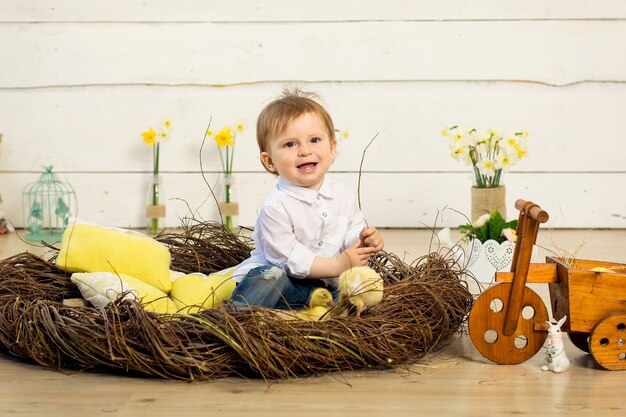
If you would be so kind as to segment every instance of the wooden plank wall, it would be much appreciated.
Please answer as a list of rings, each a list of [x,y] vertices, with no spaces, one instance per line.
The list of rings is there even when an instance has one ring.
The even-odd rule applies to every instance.
[[[383,227],[456,226],[465,220],[448,207],[468,214],[471,177],[469,168],[453,161],[439,132],[442,126],[458,123],[488,128],[529,130],[529,156],[504,175],[510,217],[517,197],[535,200],[553,215],[548,227],[626,228],[626,161],[624,154],[626,107],[626,3],[617,0],[500,2],[495,0],[418,2],[408,0],[287,2],[281,1],[138,1],[7,0],[0,3],[0,188],[6,213],[17,226],[23,226],[22,191],[27,184],[36,180],[43,164],[53,164],[56,172],[73,185],[79,200],[79,216],[102,224],[129,227],[142,226],[151,156],[139,133],[168,116],[174,121],[173,139],[162,147],[162,168],[168,202],[168,225],[175,226],[190,210],[205,220],[218,216],[200,169],[200,149],[203,133],[211,117],[215,128],[242,119],[250,127],[238,141],[234,166],[242,209],[241,224],[254,225],[257,208],[276,180],[261,169],[254,134],[255,115],[285,87],[297,86],[321,94],[338,128],[350,131],[350,138],[341,140],[332,175],[356,190],[362,151],[373,136],[379,134],[366,154],[361,182],[361,203],[370,223]],[[214,185],[220,165],[213,145],[206,144],[201,156],[207,182]]]

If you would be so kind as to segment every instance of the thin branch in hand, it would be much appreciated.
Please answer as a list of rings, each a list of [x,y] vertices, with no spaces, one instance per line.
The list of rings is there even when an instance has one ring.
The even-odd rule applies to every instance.
[[[357,196],[359,209],[360,211],[362,207],[361,200],[360,191],[362,171],[365,155],[367,150],[378,136],[379,132],[376,133],[376,134],[370,141],[363,151],[362,156],[360,163],[359,170],[358,181]]]
[[[206,141],[207,135],[209,131],[212,120],[212,116],[211,116],[206,129],[202,142],[199,153],[199,158],[201,174],[204,181],[209,189],[212,196],[216,204],[221,222],[223,223],[223,217],[218,199],[214,192],[213,187],[209,184],[207,179],[203,168],[202,155],[203,148]],[[221,158],[221,152],[220,155]]]

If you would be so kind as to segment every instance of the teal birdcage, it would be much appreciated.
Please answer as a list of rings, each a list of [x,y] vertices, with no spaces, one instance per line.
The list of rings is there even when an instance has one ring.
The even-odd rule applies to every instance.
[[[25,236],[26,240],[53,242],[59,241],[68,223],[69,218],[76,209],[76,196],[70,185],[61,181],[52,171],[52,165],[43,166],[44,171],[37,181],[26,186],[22,194],[25,223],[24,227],[29,233]]]

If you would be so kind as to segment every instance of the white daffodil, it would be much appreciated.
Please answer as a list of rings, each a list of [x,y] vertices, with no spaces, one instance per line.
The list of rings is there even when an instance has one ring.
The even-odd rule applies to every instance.
[[[468,156],[468,148],[464,146],[460,145],[462,146],[452,147],[451,148],[451,156],[459,161],[464,162],[465,162]]]
[[[505,153],[500,153],[496,158],[494,162],[494,168],[497,170],[501,169],[506,172],[508,172],[514,160]]]
[[[501,170],[508,171],[512,165],[527,154],[527,142],[528,132],[523,130],[510,134],[497,130],[478,130],[474,128],[466,129],[456,126],[441,129],[441,134],[448,139],[448,143],[451,156],[458,161],[462,161],[471,166],[478,172],[476,179],[476,186],[480,188],[489,187],[495,187],[499,185]]]
[[[158,128],[157,135],[157,142],[162,143],[168,143],[172,137],[171,134],[173,126],[171,118],[164,118],[160,123]]]
[[[462,132],[455,129],[450,131],[447,137],[448,137],[449,145],[451,149],[466,145],[467,143],[467,138]]]
[[[489,153],[488,140],[482,140],[476,144],[475,147],[477,153],[483,157],[488,155]]]
[[[478,131],[477,129],[473,128],[468,130],[468,137],[472,139],[471,140],[472,145],[475,145],[481,139],[481,135]]]
[[[487,160],[478,161],[475,166],[478,168],[481,175],[488,177],[493,177],[495,174],[495,162],[491,159]]]

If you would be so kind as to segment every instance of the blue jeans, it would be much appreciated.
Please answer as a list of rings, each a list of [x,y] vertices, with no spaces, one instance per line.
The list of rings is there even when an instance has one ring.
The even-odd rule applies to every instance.
[[[315,288],[326,286],[323,280],[289,278],[283,270],[273,265],[263,265],[249,271],[235,289],[231,297],[232,307],[240,311],[250,306],[258,306],[279,309],[292,309],[307,306],[310,294]],[[332,294],[336,299],[336,291]]]

